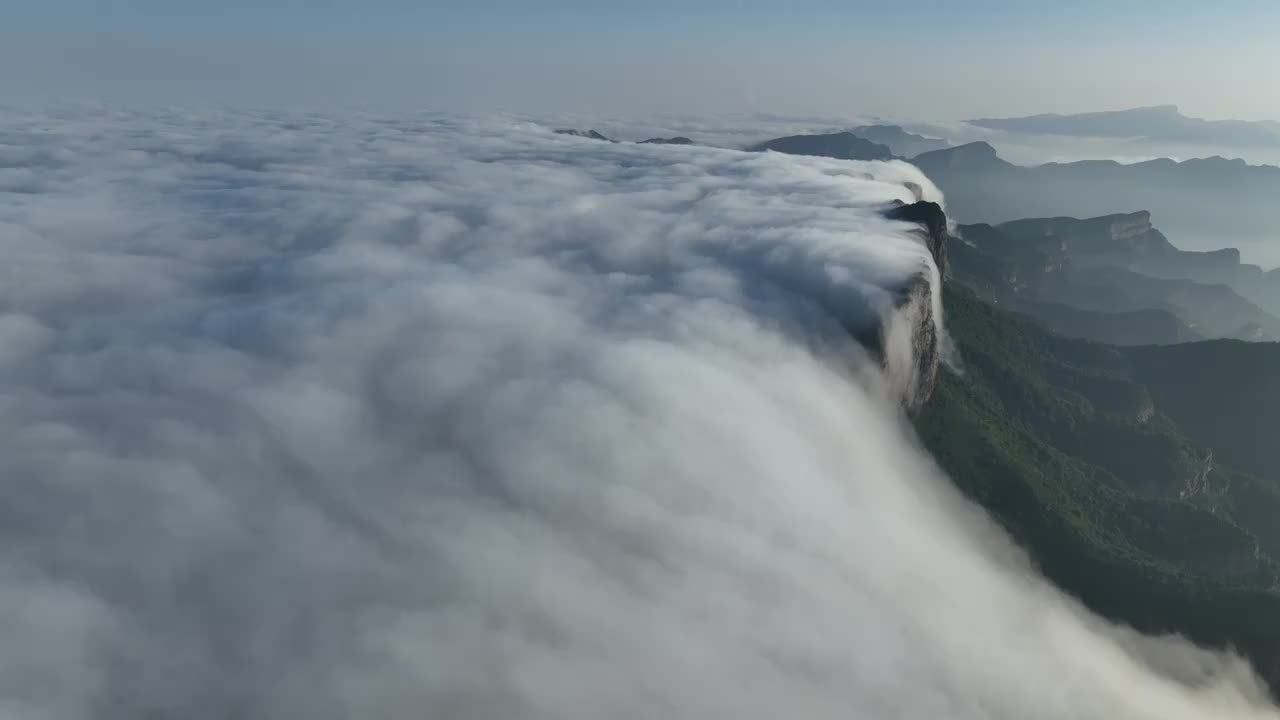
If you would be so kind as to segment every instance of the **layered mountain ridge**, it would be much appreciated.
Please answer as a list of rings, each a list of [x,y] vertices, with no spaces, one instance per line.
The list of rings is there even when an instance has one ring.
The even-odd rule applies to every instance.
[[[1176,105],[1157,105],[1132,109],[1074,114],[1046,114],[1009,118],[983,118],[968,121],[974,126],[1015,132],[1079,137],[1134,138],[1162,141],[1247,146],[1280,146],[1280,124],[1266,121],[1208,120],[1183,115]]]
[[[1226,284],[1148,273],[1149,266],[1198,263],[1219,264],[1232,254],[1183,253],[1151,225],[1148,212],[1088,219],[1060,218],[1029,219],[996,225],[962,225],[957,228],[964,242],[955,244],[953,271],[958,280],[988,300],[1032,315],[1061,333],[1123,344],[1168,343],[1215,337],[1255,340],[1280,339],[1280,319]],[[1091,314],[1074,323],[1065,308]]]
[[[941,362],[943,338],[940,313],[949,237],[948,219],[941,206],[931,201],[918,201],[911,204],[899,204],[885,210],[886,218],[917,224],[921,241],[927,246],[938,274],[917,274],[899,291],[894,311],[879,324],[856,334],[859,341],[878,356],[887,376],[903,398],[904,403],[909,410],[916,410],[933,395]]]
[[[1046,576],[1100,614],[1150,633],[1179,633],[1207,646],[1234,648],[1246,655],[1273,687],[1280,687],[1280,541],[1274,518],[1280,515],[1280,457],[1267,436],[1280,403],[1280,343],[1239,341],[1280,338],[1280,319],[1246,296],[1240,278],[1253,277],[1261,288],[1270,274],[1244,263],[1235,247],[1193,252],[1182,249],[1156,227],[1164,212],[1128,209],[1078,218],[1058,212],[997,222],[959,224],[953,237],[945,234],[946,216],[914,218],[927,236],[944,238],[934,259],[946,274],[942,287],[949,336],[954,340],[964,376],[940,370],[925,401],[917,405],[913,420],[925,445],[962,491],[981,504],[1027,550]],[[978,143],[927,153],[915,162],[947,191],[949,208],[974,174],[1033,171],[1004,162],[990,144]],[[1156,169],[1239,171],[1241,163],[1211,161],[1142,163]],[[1100,174],[1131,166],[1102,162],[1048,167],[1046,175],[1073,165]],[[920,202],[888,212],[923,212]],[[911,345],[918,353],[930,350],[928,341]],[[1018,176],[1035,184],[1036,173]]]
[[[988,142],[979,142],[921,154],[910,160],[940,186],[947,198],[949,212],[957,222],[998,224],[1031,217],[1062,217],[1089,218],[1129,213],[1140,208],[1158,217],[1164,230],[1177,237],[1182,248],[1194,250],[1216,250],[1227,246],[1239,248],[1244,256],[1280,265],[1280,251],[1274,250],[1270,241],[1278,225],[1268,208],[1280,193],[1280,168],[1217,157],[1177,161],[1161,159],[1125,164],[1108,160],[1021,166],[1005,161]]]
[[[851,132],[839,132],[827,134],[787,136],[771,140],[748,147],[747,150],[755,152],[772,151],[795,155],[830,157],[835,159],[873,161],[894,159],[894,154],[887,146],[865,139]]]

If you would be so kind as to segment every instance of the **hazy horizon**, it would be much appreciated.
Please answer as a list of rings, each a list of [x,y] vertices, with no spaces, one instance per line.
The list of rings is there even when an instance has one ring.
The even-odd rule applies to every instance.
[[[802,115],[860,115],[950,121],[979,117],[1098,111],[1164,104],[1178,104],[1186,114],[1209,119],[1280,119],[1280,96],[1257,92],[1280,59],[1266,31],[1280,21],[1280,7],[1260,2],[1219,3],[1208,9],[1192,3],[1031,3],[991,0],[954,7],[927,2],[876,3],[799,0],[781,5],[751,0],[706,2],[694,8],[669,0],[638,5],[570,0],[406,3],[399,0],[339,0],[305,7],[291,0],[210,4],[191,0],[123,0],[107,5],[96,0],[10,0],[0,12],[0,93],[8,103],[80,100],[128,104],[451,110],[468,112],[689,113],[769,112]]]

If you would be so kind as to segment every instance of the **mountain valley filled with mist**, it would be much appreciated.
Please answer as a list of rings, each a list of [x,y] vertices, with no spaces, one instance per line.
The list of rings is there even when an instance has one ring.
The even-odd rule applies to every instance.
[[[1209,10],[1188,3],[822,3],[575,3],[285,3],[15,1],[0,24],[0,720],[879,718],[970,720],[1280,720],[1280,193],[1280,105],[1261,88],[1280,62],[1268,35],[1280,9],[1247,0]]]

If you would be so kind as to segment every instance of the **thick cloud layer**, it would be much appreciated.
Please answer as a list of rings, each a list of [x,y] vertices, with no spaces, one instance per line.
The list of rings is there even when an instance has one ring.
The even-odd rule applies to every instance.
[[[96,114],[8,116],[0,133],[0,457],[4,458],[0,560],[0,718],[597,718],[710,717],[1189,718],[1270,716],[1249,671],[1238,661],[1110,629],[1081,613],[1035,577],[979,512],[959,500],[915,445],[873,370],[839,328],[883,309],[888,288],[931,267],[910,226],[882,219],[876,208],[931,186],[912,168],[706,149],[616,145],[558,136],[539,126],[433,117],[407,119]]]

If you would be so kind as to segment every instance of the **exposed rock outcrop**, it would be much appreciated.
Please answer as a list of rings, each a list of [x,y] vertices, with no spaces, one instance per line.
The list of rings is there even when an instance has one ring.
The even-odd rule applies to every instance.
[[[639,144],[654,144],[677,145],[690,145],[694,144],[690,138],[682,136],[667,138],[652,138],[641,141]]]
[[[940,274],[945,274],[948,231],[948,218],[939,204],[928,201],[918,201],[911,204],[901,204],[887,210],[885,216],[891,219],[917,223],[922,226],[924,233],[924,240],[937,265]]]
[[[949,148],[925,152],[913,158],[911,162],[924,171],[937,182],[933,174],[944,171],[965,172],[979,170],[1011,168],[1015,167],[999,157],[995,148],[987,142],[978,141]]]
[[[998,229],[1010,236],[1032,242],[1041,249],[1069,255],[1078,262],[1093,256],[1099,258],[1111,258],[1120,264],[1144,257],[1161,257],[1179,252],[1162,233],[1152,226],[1150,213],[1145,210],[1131,213],[1115,214],[1086,219],[1063,217],[1026,219],[1000,224]]]
[[[921,237],[933,258],[938,272],[924,271],[910,278],[896,291],[890,308],[886,311],[879,324],[856,333],[857,340],[879,358],[886,376],[909,410],[915,410],[928,400],[936,385],[944,340],[941,322],[941,287],[948,237],[948,222],[944,211],[936,202],[920,201],[915,203],[897,205],[885,211],[887,218],[919,224]]]
[[[583,130],[568,128],[570,129],[558,129],[554,131],[557,134],[609,142],[618,142],[605,136],[594,130]]]
[[[789,136],[774,139],[746,148],[754,152],[773,151],[793,155],[816,156],[847,160],[879,161],[893,159],[894,155],[888,147],[865,139],[848,132],[839,133]]]

